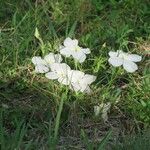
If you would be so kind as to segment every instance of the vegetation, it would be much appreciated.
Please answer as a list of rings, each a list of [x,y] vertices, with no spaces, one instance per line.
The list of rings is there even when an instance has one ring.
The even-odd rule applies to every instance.
[[[34,0],[36,1],[28,0],[1,0],[0,19],[0,115],[0,144],[2,150],[17,149],[84,149],[97,149],[100,147],[102,150],[108,141],[113,149],[113,139],[118,139],[123,143],[127,144],[120,139],[120,135],[142,132],[144,129],[148,129],[150,124],[150,63],[149,59],[150,53],[150,28],[149,23],[150,7],[149,0],[75,0]],[[43,74],[34,74],[34,66],[31,60],[34,56],[43,56],[51,52],[58,53],[58,45],[62,43],[66,37],[77,38],[81,46],[90,48],[91,52],[87,57],[85,62],[77,66],[83,72],[97,76],[96,80],[90,88],[94,91],[89,95],[75,92],[55,81],[47,79]],[[138,63],[138,70],[133,73],[126,72],[122,67],[116,68],[108,63],[108,54],[110,50],[114,51],[121,50],[142,56],[142,61]],[[100,114],[95,117],[94,110],[94,106],[110,102],[111,108],[108,113],[108,119],[105,123]],[[69,64],[73,70],[76,67],[72,58],[63,59]],[[40,41],[34,36],[36,27],[43,42],[42,46]],[[109,145],[105,147],[109,149]]]

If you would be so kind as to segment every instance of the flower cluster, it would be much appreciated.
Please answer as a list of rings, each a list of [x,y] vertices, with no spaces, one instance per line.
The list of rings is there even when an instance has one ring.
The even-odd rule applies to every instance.
[[[86,54],[90,54],[90,49],[88,48],[83,48],[78,45],[78,40],[76,39],[72,39],[68,37],[64,40],[63,45],[60,46],[59,50],[60,54],[58,54],[50,53],[43,58],[42,58],[38,56],[33,56],[32,61],[35,66],[35,72],[38,73],[45,73],[45,75],[48,79],[55,80],[57,79],[59,83],[66,85],[67,85],[73,90],[77,92],[79,92],[77,91],[89,93],[91,92],[90,85],[92,83],[96,80],[96,77],[92,75],[86,74],[84,72],[77,70],[72,70],[66,63],[62,63],[63,58],[62,60],[61,54],[62,55],[66,57],[72,57],[77,61],[80,63],[84,62],[86,58]],[[136,54],[129,54],[119,50],[116,52],[110,51],[109,54],[110,58],[107,61],[115,67],[118,67],[122,65],[123,65],[123,67],[126,71],[131,73],[137,70],[138,66],[134,63],[141,61],[142,57]]]
[[[58,80],[58,82],[64,85],[68,85],[70,88],[71,89],[77,92],[79,91],[82,92],[89,93],[91,92],[90,85],[92,83],[96,80],[96,76],[90,75],[78,70],[72,70],[66,63],[62,63],[61,64],[62,60],[61,54],[67,57],[71,56],[77,61],[81,63],[85,61],[86,57],[87,56],[85,55],[90,53],[90,50],[87,48],[83,48],[78,46],[78,40],[73,40],[70,38],[66,38],[64,42],[64,46],[61,46],[59,52],[60,50],[60,54],[59,54],[50,53],[43,58],[42,58],[38,56],[34,56],[32,59],[32,61],[35,66],[35,72],[38,73],[45,73],[46,78],[53,80]]]

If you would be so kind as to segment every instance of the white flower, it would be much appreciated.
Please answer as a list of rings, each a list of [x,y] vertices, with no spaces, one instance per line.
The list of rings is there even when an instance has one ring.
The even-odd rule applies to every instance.
[[[101,116],[105,123],[108,119],[108,114],[107,114],[110,109],[111,105],[111,103],[109,102],[105,104],[103,103],[98,106],[94,106],[94,110],[95,116],[98,116],[100,113],[101,111]]]
[[[86,58],[86,54],[89,54],[90,52],[89,48],[83,48],[79,46],[78,45],[78,40],[76,39],[72,40],[72,39],[68,37],[68,39],[67,37],[64,41],[64,46],[61,46],[60,48],[60,52],[61,54],[67,56],[65,57],[73,56],[73,58],[81,63],[84,62]]]
[[[46,75],[45,76],[49,79],[58,79],[58,82],[62,83],[60,84],[69,85],[70,84],[70,80],[68,75],[71,70],[69,66],[67,64],[63,63],[55,63],[51,65],[51,72],[46,73]]]
[[[109,54],[110,57],[108,61],[109,61],[109,63],[113,65],[115,67],[117,67],[123,65],[123,66],[126,71],[131,73],[137,70],[138,68],[138,66],[134,63],[137,62],[141,61],[142,57],[136,54],[129,54],[124,52],[120,50],[116,52],[110,51]]]
[[[34,56],[32,59],[32,62],[35,66],[35,72],[38,73],[45,73],[49,71],[50,70],[50,66],[54,63],[58,63],[56,62],[60,63],[62,60],[62,58],[60,54],[56,54],[50,53],[43,58],[45,59],[42,59],[42,58],[38,56]]]
[[[90,87],[89,86],[91,83],[95,81],[96,77],[92,75],[89,75],[77,70],[71,70],[71,69],[67,64],[63,63],[55,63],[51,65],[51,72],[46,73],[45,76],[49,79],[58,79],[58,83],[59,81],[60,83],[65,85],[69,85],[69,86],[72,90],[79,91],[87,93],[90,93],[91,91]]]
[[[69,72],[69,74],[70,72],[69,79],[71,79],[71,83],[70,88],[76,91],[76,92],[79,91],[87,93],[90,93],[91,91],[90,87],[88,86],[97,79],[96,78],[96,77],[92,75],[86,74],[80,71],[76,70],[71,70],[73,71]]]
[[[44,59],[46,62],[48,66],[50,66],[54,63],[60,63],[62,60],[62,58],[60,54],[49,53],[49,54],[44,57]]]
[[[38,73],[44,73],[49,71],[49,68],[48,68],[46,63],[45,60],[44,61],[41,57],[37,56],[35,56],[32,58],[32,62],[35,66],[35,72]]]

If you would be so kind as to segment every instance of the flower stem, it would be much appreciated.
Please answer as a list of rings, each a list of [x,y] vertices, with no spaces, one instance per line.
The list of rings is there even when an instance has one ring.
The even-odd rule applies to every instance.
[[[54,139],[56,140],[57,139],[60,122],[60,119],[63,108],[64,100],[66,100],[67,96],[66,98],[66,93],[63,93],[61,99],[58,111],[56,118],[56,120],[54,132]]]

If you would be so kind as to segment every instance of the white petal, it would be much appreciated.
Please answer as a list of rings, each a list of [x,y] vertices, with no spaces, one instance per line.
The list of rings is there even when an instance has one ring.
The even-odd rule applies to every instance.
[[[72,83],[71,85],[71,89],[72,89],[77,92],[81,90],[81,86],[77,83]]]
[[[80,82],[76,82],[71,84],[73,89],[76,91],[85,92],[86,94],[86,88],[88,91],[87,87],[88,85],[83,83],[82,85]]]
[[[54,71],[61,68],[61,63],[53,63],[51,66],[51,70]]]
[[[90,84],[96,80],[96,76],[91,75],[87,74],[83,77],[83,80],[82,81],[89,85]]]
[[[74,83],[78,81],[81,81],[84,76],[84,73],[80,71],[76,70],[71,70],[68,74],[69,78],[70,78],[72,83]]]
[[[68,47],[71,46],[72,42],[72,39],[68,37],[64,40],[64,46]]]
[[[67,47],[60,49],[60,54],[65,55],[63,56],[69,57],[71,54],[71,50]]]
[[[118,53],[119,52],[115,52],[111,51],[108,53],[110,57],[117,57]]]
[[[68,78],[68,73],[71,69],[70,68],[67,64],[63,63],[62,64],[60,63],[55,63],[51,65],[51,70],[57,74],[58,78],[64,78],[62,79],[67,78]],[[62,82],[64,81],[60,81],[58,82]],[[64,82],[66,82],[65,80]]]
[[[129,54],[127,58],[129,60],[135,62],[140,62],[142,59],[142,57],[136,54]]]
[[[55,61],[54,54],[52,53],[50,53],[44,57],[44,60],[49,64],[55,63]]]
[[[73,52],[72,55],[75,59],[81,63],[85,61],[86,57],[86,55],[81,51],[77,51],[79,52]]]
[[[49,54],[44,57],[44,59],[47,63],[48,64],[50,65],[54,63],[60,63],[62,60],[62,58],[60,54],[49,53]]]
[[[124,59],[123,66],[126,71],[131,73],[137,70],[139,68],[137,66],[134,62],[125,60]]]
[[[115,67],[121,66],[123,63],[123,59],[122,59],[118,57],[110,57],[108,60],[108,62],[114,66]]]
[[[75,46],[73,47],[78,46],[78,41],[79,40],[76,39],[72,40],[72,45]]]
[[[64,71],[68,71],[72,69],[65,63],[61,63],[61,65],[60,63],[61,67]]]
[[[89,48],[83,48],[82,51],[86,54],[90,54],[91,52]]]
[[[68,47],[72,46],[72,39],[69,37],[67,37],[64,41],[64,46]]]
[[[82,63],[85,61],[86,57],[86,55],[82,55],[79,59],[79,62]]]
[[[81,92],[85,92],[87,88],[88,91],[87,86],[89,86],[85,83],[80,82],[82,83],[80,83],[81,89],[80,90]]]
[[[117,53],[118,55],[127,54],[121,50],[117,50]]]
[[[34,56],[32,59],[32,63],[35,65],[42,64],[40,65],[45,64],[47,63],[42,59],[42,58],[38,56]]]
[[[62,62],[63,59],[62,58],[60,54],[56,54],[54,55],[55,59],[55,62],[59,63]]]
[[[85,93],[90,94],[92,91],[88,85],[84,91]]]
[[[36,65],[35,68],[35,72],[38,73],[45,73],[49,71],[49,68],[47,66],[43,65]]]
[[[63,69],[62,66],[65,66],[60,63],[53,63],[50,67],[52,71],[57,72],[62,72]]]
[[[46,78],[51,79],[57,79],[58,77],[56,73],[54,72],[49,72],[45,74]]]
[[[72,83],[69,87],[73,90],[77,92],[79,91],[85,93],[89,93],[90,92],[90,88],[87,87],[87,85],[81,85],[80,83],[76,82],[77,83]]]
[[[76,39],[72,40],[72,39],[68,37],[68,39],[67,37],[64,41],[64,46],[67,47],[74,47],[78,45],[78,40]]]
[[[66,76],[65,78],[59,77],[58,80],[58,82],[64,85],[70,85],[70,81]]]

